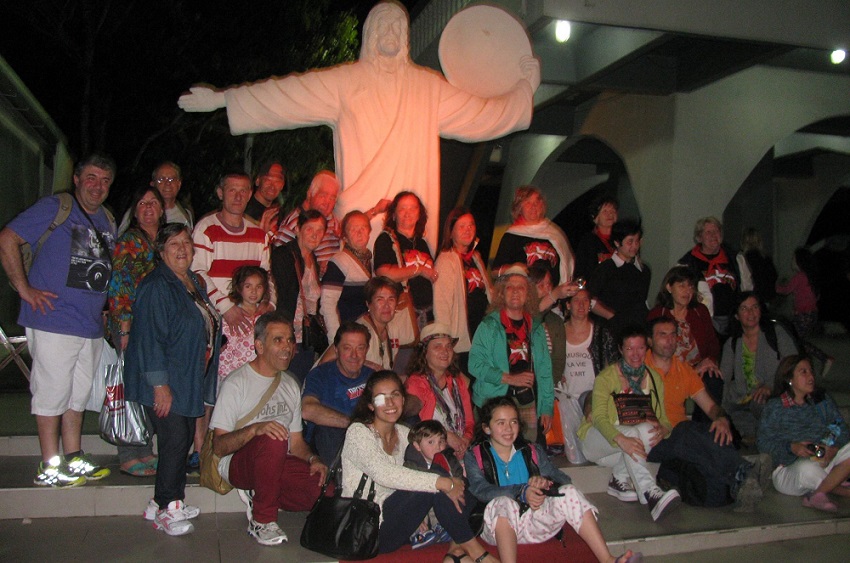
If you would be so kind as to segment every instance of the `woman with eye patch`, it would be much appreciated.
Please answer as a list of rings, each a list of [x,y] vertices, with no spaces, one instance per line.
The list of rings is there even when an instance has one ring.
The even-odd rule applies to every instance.
[[[375,501],[381,508],[379,549],[381,553],[393,552],[407,542],[429,511],[433,509],[438,520],[453,539],[445,559],[456,561],[467,555],[477,563],[495,563],[499,560],[489,554],[477,540],[467,520],[475,503],[462,479],[414,470],[403,466],[409,429],[397,423],[402,414],[406,396],[401,380],[393,371],[381,370],[370,376],[352,415],[342,452],[343,496],[352,497],[363,475],[368,477],[367,487],[375,486]]]

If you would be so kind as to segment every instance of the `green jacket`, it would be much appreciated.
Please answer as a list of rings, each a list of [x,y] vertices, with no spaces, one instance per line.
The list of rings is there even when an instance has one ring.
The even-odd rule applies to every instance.
[[[469,355],[468,365],[470,374],[476,378],[473,388],[473,403],[480,408],[490,398],[506,396],[509,387],[501,381],[503,374],[510,371],[505,330],[500,320],[500,311],[494,311],[484,318],[475,333]],[[538,318],[532,318],[531,351],[537,391],[537,416],[552,415],[554,403],[554,386],[552,378],[552,366],[547,344],[545,331]]]
[[[592,423],[585,418],[579,428],[577,434],[580,439],[584,440],[591,426],[595,426],[603,436],[612,446],[616,446],[614,439],[619,433],[616,427],[618,423],[618,417],[612,394],[622,392],[622,386],[619,377],[618,365],[615,363],[610,365],[597,375],[592,393]],[[672,427],[667,417],[664,405],[664,391],[662,379],[660,375],[647,368],[647,372],[650,377],[649,385],[650,395],[654,395],[652,402],[654,412],[660,424],[671,431]]]

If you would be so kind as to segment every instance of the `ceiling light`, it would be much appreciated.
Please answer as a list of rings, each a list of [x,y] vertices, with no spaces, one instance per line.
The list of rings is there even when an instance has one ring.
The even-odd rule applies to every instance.
[[[563,20],[558,20],[556,24],[555,31],[555,36],[557,41],[561,43],[567,42],[570,37],[571,33],[571,25],[569,21]]]
[[[832,52],[830,59],[833,64],[839,64],[845,60],[846,54],[844,50],[839,49]]]

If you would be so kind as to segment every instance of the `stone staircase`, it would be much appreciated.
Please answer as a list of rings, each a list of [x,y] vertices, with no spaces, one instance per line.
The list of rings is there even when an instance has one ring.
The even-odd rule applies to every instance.
[[[565,467],[575,483],[599,509],[599,522],[613,552],[632,549],[648,555],[666,555],[713,549],[839,534],[850,534],[850,499],[838,499],[840,511],[834,515],[803,508],[799,499],[778,494],[771,490],[752,514],[737,514],[728,507],[713,509],[696,508],[684,505],[658,522],[652,521],[645,508],[635,503],[622,503],[605,494],[610,470],[594,465]],[[139,515],[153,493],[154,478],[136,478],[119,473],[115,449],[95,436],[85,435],[82,447],[99,462],[110,467],[114,474],[100,482],[64,491],[32,486],[32,479],[38,459],[38,446],[36,437],[0,437],[0,519],[25,519],[65,517]],[[198,485],[197,480],[190,478],[186,493],[187,503],[199,506],[204,514],[244,512],[245,508],[235,493],[220,496]],[[294,514],[286,517],[304,518]]]

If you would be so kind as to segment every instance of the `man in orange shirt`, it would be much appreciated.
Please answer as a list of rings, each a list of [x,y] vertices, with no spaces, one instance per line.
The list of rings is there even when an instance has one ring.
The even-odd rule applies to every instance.
[[[742,458],[732,444],[732,434],[729,420],[722,408],[711,398],[698,374],[692,367],[675,357],[677,324],[670,318],[657,318],[650,322],[650,348],[647,352],[645,363],[663,381],[665,410],[673,428],[671,435],[651,450],[647,461],[663,463],[658,476],[682,474],[681,461],[692,463],[705,480],[705,497],[702,504],[706,506],[720,506],[729,503],[729,499],[737,499],[739,511],[750,511],[762,494],[758,479],[759,473],[765,473],[765,484],[770,471],[760,471],[760,464],[753,464]],[[711,423],[688,420],[685,409],[685,402],[689,397],[711,418]],[[679,488],[685,486],[679,481]]]

